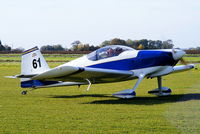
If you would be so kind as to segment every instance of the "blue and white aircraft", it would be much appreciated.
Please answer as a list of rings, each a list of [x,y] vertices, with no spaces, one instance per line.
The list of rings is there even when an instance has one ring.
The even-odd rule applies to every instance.
[[[162,76],[177,72],[188,70],[194,68],[194,64],[175,66],[182,58],[185,54],[185,52],[179,49],[173,49],[151,50],[136,50],[132,48],[124,46],[118,45],[111,45],[99,49],[89,54],[76,59],[59,66],[51,69],[46,62],[39,49],[35,47],[25,51],[22,53],[21,74],[13,76],[9,76],[9,78],[21,78],[21,88],[30,88],[31,90],[41,88],[53,87],[64,86],[84,85],[88,84],[88,91],[91,85],[91,84],[106,83],[115,82],[126,81],[134,79],[138,79],[136,83],[132,89],[127,89],[113,94],[114,97],[123,98],[132,98],[136,96],[135,90],[139,85],[142,80],[146,77],[151,78],[157,77],[159,87],[147,93],[153,94],[159,96],[166,96],[171,94],[171,89],[167,87],[162,87]],[[22,94],[26,94],[27,90],[22,92]]]

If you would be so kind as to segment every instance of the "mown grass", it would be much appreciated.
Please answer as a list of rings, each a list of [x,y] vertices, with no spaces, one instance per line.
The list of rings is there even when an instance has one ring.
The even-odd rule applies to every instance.
[[[135,84],[135,80],[124,82],[105,84],[93,85],[89,92],[85,92],[86,86],[82,86],[79,90],[77,87],[62,87],[56,88],[40,89],[30,92],[24,96],[19,93],[23,90],[19,88],[19,80],[3,78],[3,76],[11,75],[20,73],[20,63],[1,63],[0,66],[0,123],[0,133],[11,134],[21,134],[28,133],[30,134],[41,133],[45,134],[66,133],[94,134],[111,133],[119,134],[123,133],[150,134],[148,133],[161,134],[165,133],[174,134],[188,133],[195,134],[200,134],[200,82],[200,70],[195,70],[169,75],[164,77],[163,84],[169,87],[173,90],[172,96],[159,98],[152,95],[147,94],[147,91],[157,87],[156,79],[145,79],[141,84],[137,90],[137,97],[131,100],[124,100],[112,97],[111,94],[121,90],[131,88]],[[50,63],[51,68],[59,64],[60,63]]]
[[[194,63],[200,63],[200,57],[184,57],[184,58],[187,62]]]

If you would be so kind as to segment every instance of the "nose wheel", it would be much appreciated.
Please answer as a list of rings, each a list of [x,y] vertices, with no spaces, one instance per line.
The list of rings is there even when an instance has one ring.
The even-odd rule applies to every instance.
[[[159,96],[167,96],[171,95],[171,91],[172,92],[170,88],[166,87],[162,87],[162,77],[160,76],[157,77],[158,83],[158,88],[147,92],[150,94],[151,94]]]

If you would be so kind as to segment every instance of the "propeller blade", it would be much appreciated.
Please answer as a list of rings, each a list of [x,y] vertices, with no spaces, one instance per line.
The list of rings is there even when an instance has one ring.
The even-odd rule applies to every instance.
[[[173,48],[172,51],[174,53],[178,52]]]
[[[141,44],[136,48],[139,50],[145,49],[144,48],[142,44]]]
[[[181,58],[180,61],[181,64],[186,65],[189,63],[183,58]]]

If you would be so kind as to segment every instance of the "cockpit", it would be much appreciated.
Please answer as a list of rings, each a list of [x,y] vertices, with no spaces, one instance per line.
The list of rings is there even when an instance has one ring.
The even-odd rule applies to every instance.
[[[126,51],[131,51],[132,49],[132,51],[135,49],[126,46],[116,45],[110,45],[112,46],[107,46],[99,49],[87,55],[87,58],[90,60],[95,61],[108,58],[112,57],[117,56]]]

